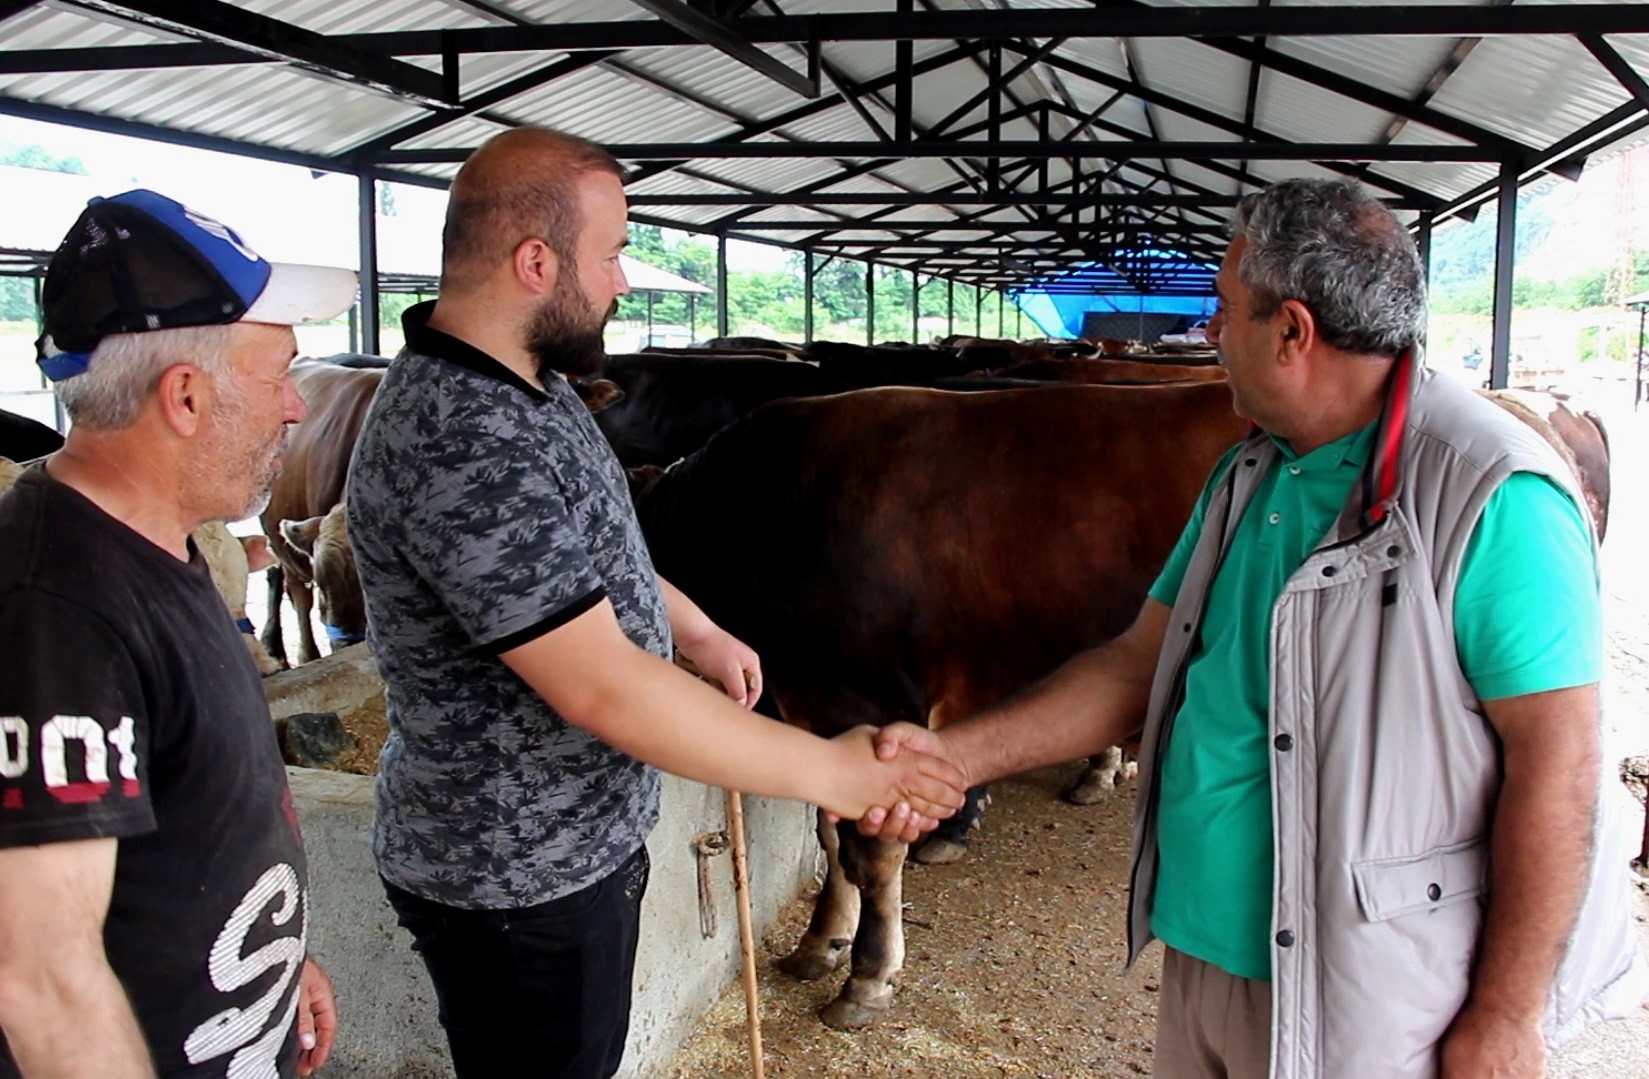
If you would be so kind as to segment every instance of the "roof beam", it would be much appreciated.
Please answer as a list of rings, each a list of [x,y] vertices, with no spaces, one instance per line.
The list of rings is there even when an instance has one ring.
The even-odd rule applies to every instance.
[[[1598,149],[1626,138],[1649,126],[1649,111],[1634,101],[1613,110],[1574,133],[1548,146],[1522,168],[1519,177],[1520,184],[1547,170],[1556,172],[1566,163],[1586,156]],[[1475,216],[1475,211],[1498,192],[1501,183],[1498,177],[1440,205],[1435,211],[1434,223],[1447,215]]]
[[[455,108],[445,108],[362,143],[347,153],[346,157],[367,156],[388,150],[461,119],[474,116],[558,79],[604,62],[619,54],[613,51],[573,54],[463,101]]]
[[[1627,60],[1623,57],[1598,34],[1581,34],[1578,39],[1643,108],[1649,109],[1649,85]]]
[[[746,125],[728,135],[704,144],[708,146],[737,145],[748,139],[774,132],[788,125],[811,117],[843,104],[846,95],[839,92],[828,94],[776,116]],[[916,75],[939,69],[972,55],[980,47],[971,43],[958,46],[917,63],[913,69]],[[650,165],[636,171],[628,179],[633,184],[669,171],[670,165]],[[870,91],[892,85],[898,76],[894,73],[866,81],[860,86],[861,90]]]
[[[1495,149],[1505,156],[1522,156],[1533,152],[1533,148],[1477,125],[1406,98],[1288,55],[1266,45],[1241,39],[1208,38],[1198,39],[1200,43],[1287,76],[1407,120],[1417,122],[1473,144]]]
[[[919,232],[926,234],[941,232],[986,232],[998,235],[1021,232],[1080,236],[1109,231],[1153,233],[1175,231],[1191,234],[1225,236],[1227,231],[1219,225],[1174,223],[1144,224],[1133,222],[1090,222],[1079,224],[1000,220],[951,223],[940,221],[881,221],[862,223],[857,221],[829,222],[806,220],[747,220],[739,224],[745,231],[792,231],[815,230],[900,233]],[[887,239],[865,241],[887,244]]]
[[[1482,37],[1463,37],[1456,41],[1448,54],[1428,78],[1424,85],[1411,99],[1413,104],[1422,106],[1427,104],[1443,87],[1482,41]],[[1407,117],[1397,116],[1382,135],[1385,142],[1394,141],[1409,121]],[[1489,6],[1509,6],[1514,0],[1486,0]]]
[[[35,102],[0,96],[0,114],[168,144],[291,165],[318,171],[348,173],[348,167],[338,160],[317,155],[241,142],[235,140]],[[438,189],[448,188],[448,181],[442,178],[373,167],[364,173],[380,180]]]
[[[906,207],[939,205],[950,206],[1068,205],[1140,208],[1172,207],[1185,208],[1237,206],[1240,196],[1215,193],[1203,194],[1187,193],[1138,195],[1125,192],[1107,192],[1058,194],[1046,191],[1007,191],[995,196],[977,192],[764,192],[756,195],[726,194],[634,194],[629,197],[631,206],[670,206],[693,207],[730,206],[773,207],[873,206]],[[1387,205],[1397,209],[1422,209],[1400,200],[1387,200]],[[715,177],[705,177],[713,182],[735,185]],[[828,183],[841,182],[835,176]]]
[[[451,56],[440,74],[361,49],[349,43],[215,0],[72,0],[75,6],[126,20],[156,31],[188,37],[269,61],[289,64],[329,79],[378,91],[409,102],[437,107],[455,104],[458,96],[456,56]],[[448,55],[444,48],[436,48],[434,55]]]
[[[1423,6],[1390,4],[1333,6],[1229,7],[1156,6],[1100,9],[931,10],[903,16],[893,12],[851,12],[789,16],[746,16],[737,23],[740,38],[750,43],[925,40],[1010,41],[1021,38],[1353,36],[1443,37],[1649,33],[1649,4],[1582,3],[1493,8],[1466,4]],[[657,48],[701,44],[694,36],[660,21],[639,20],[401,31],[333,36],[332,42],[384,56],[440,55],[449,48],[457,54]],[[131,54],[121,67],[190,66],[260,62],[234,46],[205,44],[186,46],[132,46],[97,51],[111,67],[110,54]],[[88,50],[27,50],[6,58],[9,64],[35,64],[26,71],[85,70],[50,66],[52,54],[83,53]],[[197,0],[165,0],[170,5],[193,10]],[[7,66],[0,73],[17,73],[18,68]]]
[[[820,95],[820,83],[818,67],[819,42],[810,39],[808,53],[809,69],[806,74],[798,72],[763,51],[726,24],[678,0],[631,0],[636,4],[662,21],[688,34],[697,41],[709,45],[728,56],[806,98],[813,99]]]
[[[946,140],[894,144],[864,141],[695,143],[691,142],[608,144],[605,149],[621,160],[639,161],[715,159],[845,158],[849,159],[886,157],[893,148],[902,158],[1069,158],[1112,160],[1167,157],[1185,161],[1228,160],[1321,161],[1357,162],[1388,161],[1439,163],[1499,162],[1495,153],[1472,146],[1377,146],[1355,143],[1331,143],[1164,141],[1050,143],[1024,141]],[[471,149],[387,150],[369,159],[378,164],[426,164],[459,162],[468,157]]]
[[[1247,138],[1240,123],[1222,115],[1121,78],[1060,56],[1048,58],[1046,63],[1077,76],[1110,88],[1123,90],[1143,101],[1149,100],[1169,110],[1240,137]],[[1331,171],[1356,177],[1390,192],[1418,201],[1440,202],[1436,196],[1397,181],[1334,161],[1317,161],[1318,165]],[[1256,134],[1268,139],[1283,141],[1279,136],[1260,130]],[[1289,11],[1304,9],[1288,7],[1278,10]]]

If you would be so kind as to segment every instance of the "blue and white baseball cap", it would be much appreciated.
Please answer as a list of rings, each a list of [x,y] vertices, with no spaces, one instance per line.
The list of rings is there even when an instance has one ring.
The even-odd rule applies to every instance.
[[[267,262],[250,249],[232,229],[153,191],[141,189],[90,201],[50,261],[41,293],[45,332],[37,344],[39,366],[56,382],[84,372],[99,342],[107,335],[241,322],[295,325],[334,319],[354,304],[359,284],[355,271],[341,268]]]

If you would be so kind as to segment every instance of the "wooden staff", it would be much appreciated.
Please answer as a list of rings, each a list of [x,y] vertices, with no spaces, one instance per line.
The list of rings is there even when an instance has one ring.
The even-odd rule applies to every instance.
[[[732,842],[735,889],[737,901],[748,1030],[749,1054],[753,1079],[765,1079],[754,937],[750,898],[746,843],[741,795],[737,791],[727,790],[726,797]]]

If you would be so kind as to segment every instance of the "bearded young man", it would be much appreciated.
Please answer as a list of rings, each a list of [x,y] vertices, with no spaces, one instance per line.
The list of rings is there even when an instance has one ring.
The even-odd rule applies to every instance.
[[[405,312],[406,348],[389,369],[364,426],[348,480],[348,521],[366,601],[369,640],[386,683],[391,732],[380,759],[373,849],[391,902],[429,970],[460,1079],[517,1074],[603,1079],[618,1070],[626,1039],[641,900],[649,872],[644,842],[658,816],[658,767],[696,780],[759,794],[804,800],[856,819],[875,806],[899,806],[908,839],[962,803],[956,769],[918,753],[878,762],[867,729],[830,742],[747,712],[760,694],[759,658],[654,573],[620,465],[564,376],[592,373],[603,359],[602,329],[627,287],[619,262],[628,234],[621,167],[599,147],[558,133],[522,128],[496,137],[473,154],[454,181],[444,234],[442,296]],[[671,664],[672,646],[727,689],[725,698]]]
[[[74,425],[61,449],[24,471],[0,506],[0,868],[0,1076],[204,1079],[306,1075],[326,1061],[336,1027],[330,982],[306,954],[309,884],[301,837],[260,677],[189,533],[208,521],[241,519],[258,512],[280,467],[288,428],[305,410],[287,368],[297,349],[292,324],[336,318],[353,302],[357,282],[351,270],[267,264],[228,229],[150,190],[93,200],[56,251],[45,275],[40,361]]]

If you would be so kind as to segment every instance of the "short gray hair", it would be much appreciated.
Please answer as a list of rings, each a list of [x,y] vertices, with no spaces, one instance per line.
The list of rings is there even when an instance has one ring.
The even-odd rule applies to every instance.
[[[201,326],[111,335],[102,339],[93,352],[86,371],[57,383],[55,389],[72,423],[95,430],[121,430],[132,424],[166,368],[184,362],[214,376],[229,370],[230,326]]]
[[[1285,300],[1297,300],[1311,310],[1323,339],[1336,348],[1355,353],[1396,355],[1421,343],[1428,319],[1424,271],[1412,238],[1386,206],[1355,183],[1342,180],[1294,179],[1272,185],[1241,200],[1233,221],[1233,233],[1248,242],[1236,272],[1251,294],[1252,318],[1272,318]]]

